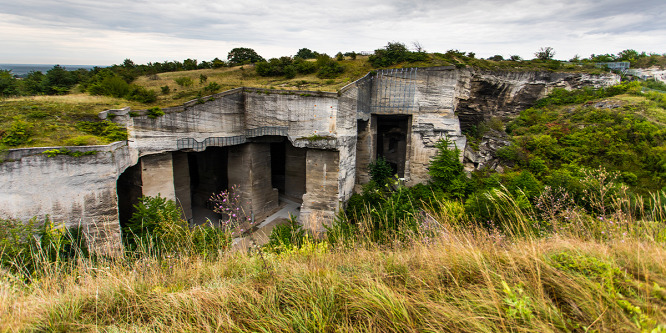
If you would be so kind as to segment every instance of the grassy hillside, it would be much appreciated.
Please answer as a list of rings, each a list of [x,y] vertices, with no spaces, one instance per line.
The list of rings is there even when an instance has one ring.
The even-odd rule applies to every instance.
[[[472,224],[460,214],[461,204],[445,200],[436,202],[422,214],[422,227],[402,240],[396,239],[390,244],[378,246],[362,231],[350,237],[316,241],[301,239],[299,246],[281,246],[263,249],[261,254],[193,252],[183,238],[179,251],[148,248],[116,258],[90,258],[77,251],[69,260],[48,255],[54,251],[64,253],[62,239],[50,234],[50,242],[42,242],[42,250],[33,251],[34,265],[29,279],[16,271],[23,265],[16,257],[10,258],[0,281],[0,331],[111,331],[126,332],[149,331],[174,332],[195,331],[250,332],[536,332],[663,332],[666,328],[666,258],[663,202],[656,205],[659,209],[638,214],[620,208],[611,220],[602,221],[581,211],[572,210],[565,213],[567,219],[554,216],[545,220],[558,226],[555,230],[540,235],[530,232],[529,216],[518,213],[505,223],[515,226],[512,230],[489,229]],[[519,212],[511,200],[496,203]],[[367,214],[363,223],[373,223]]]

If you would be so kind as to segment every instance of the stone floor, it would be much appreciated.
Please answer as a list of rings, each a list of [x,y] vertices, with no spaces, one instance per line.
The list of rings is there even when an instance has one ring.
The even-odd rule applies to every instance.
[[[269,216],[255,227],[256,230],[249,235],[242,237],[235,237],[232,243],[232,251],[249,251],[251,247],[264,245],[268,242],[270,234],[274,227],[288,222],[289,216],[292,215],[298,218],[301,204],[294,200],[288,198],[284,196],[280,196],[280,203],[279,210]]]

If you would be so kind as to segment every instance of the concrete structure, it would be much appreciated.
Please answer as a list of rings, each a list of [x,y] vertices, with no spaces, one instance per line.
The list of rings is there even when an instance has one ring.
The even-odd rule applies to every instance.
[[[119,226],[131,216],[132,206],[141,195],[159,195],[176,200],[183,209],[185,217],[195,223],[214,216],[207,203],[210,195],[238,185],[246,209],[259,216],[275,212],[281,195],[302,203],[299,220],[312,230],[321,231],[350,197],[356,186],[369,181],[367,166],[379,156],[384,156],[409,186],[428,181],[427,167],[436,150],[435,143],[442,137],[449,137],[456,146],[464,150],[466,141],[461,129],[493,116],[509,117],[524,109],[556,87],[571,88],[612,85],[619,82],[619,77],[611,74],[596,76],[572,73],[530,72],[497,72],[446,67],[383,70],[371,73],[335,93],[238,88],[166,109],[164,116],[150,118],[146,109],[130,112],[129,108],[103,111],[99,117],[127,125],[129,140],[106,146],[70,147],[71,151],[94,150],[97,154],[78,157],[63,155],[51,157],[42,153],[49,148],[10,150],[0,165],[0,216],[27,219],[48,214],[56,221],[87,226],[91,234],[117,245]]]

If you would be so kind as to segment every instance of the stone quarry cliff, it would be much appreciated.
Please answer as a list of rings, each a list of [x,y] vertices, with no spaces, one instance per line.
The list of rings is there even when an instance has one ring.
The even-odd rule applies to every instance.
[[[53,220],[71,225],[80,224],[101,244],[118,247],[120,227],[132,213],[132,206],[141,195],[160,195],[177,201],[184,211],[185,218],[196,224],[212,216],[206,200],[211,194],[238,185],[246,209],[259,216],[276,209],[282,196],[302,203],[299,220],[310,229],[320,230],[348,200],[356,187],[369,181],[367,165],[382,155],[408,186],[428,181],[427,167],[436,150],[434,144],[443,137],[449,137],[459,149],[467,145],[462,130],[489,118],[514,116],[557,87],[572,89],[586,86],[599,87],[619,83],[617,75],[592,75],[577,73],[488,71],[447,67],[378,70],[369,74],[334,93],[237,88],[164,110],[165,116],[153,117],[145,110],[108,110],[99,115],[127,126],[129,140],[105,146],[69,147],[70,151],[94,151],[94,154],[80,156],[44,154],[47,148],[20,149],[9,151],[0,165],[0,216],[27,220],[34,216],[43,217],[48,214]]]

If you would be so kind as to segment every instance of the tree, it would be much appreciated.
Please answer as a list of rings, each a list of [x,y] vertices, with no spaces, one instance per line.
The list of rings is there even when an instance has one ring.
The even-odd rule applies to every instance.
[[[47,71],[44,80],[44,89],[47,94],[63,94],[67,92],[71,87],[77,83],[76,78],[71,75],[65,68],[59,65],[55,65],[54,67]]]
[[[220,68],[224,66],[225,66],[225,62],[220,59],[216,57],[212,61],[212,68]]]
[[[453,149],[448,149],[452,142],[446,137],[438,141],[435,146],[438,151],[430,164],[428,173],[432,177],[432,181],[434,184],[444,188],[448,187],[458,178],[463,174],[463,166],[459,159],[460,150],[456,147]]]
[[[555,54],[554,48],[550,47],[542,47],[538,50],[540,51],[535,52],[535,57],[540,60],[552,60]]]
[[[188,58],[183,61],[183,65],[185,70],[196,70],[198,67],[198,62],[196,59],[192,59]]]
[[[409,52],[405,44],[398,42],[389,42],[383,49],[379,49],[375,50],[374,54],[369,57],[369,60],[372,65],[376,67],[383,67],[388,66],[405,61]]]
[[[316,58],[318,54],[307,48],[300,48],[294,57],[295,58],[308,59],[312,59]]]
[[[36,95],[45,93],[43,83],[45,75],[40,71],[30,71],[27,76],[21,81],[23,88],[24,93],[31,95]]]
[[[424,48],[421,43],[417,40],[416,40],[412,42],[413,50],[414,48],[415,52],[426,52]]]
[[[241,47],[242,48],[235,48],[231,50],[228,54],[227,58],[229,63],[233,66],[254,63],[261,61],[265,61],[265,59],[257,54],[253,49],[249,48],[245,48]]]
[[[488,60],[495,61],[503,61],[504,59],[502,55],[495,55],[493,56],[488,58]]]
[[[16,78],[12,74],[10,70],[0,70],[0,96],[9,96],[18,94],[18,86]]]

